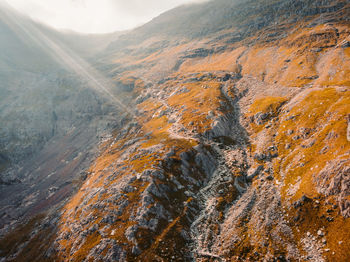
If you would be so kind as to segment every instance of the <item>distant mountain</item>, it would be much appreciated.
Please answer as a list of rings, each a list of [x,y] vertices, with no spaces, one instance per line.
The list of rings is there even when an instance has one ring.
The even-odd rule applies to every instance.
[[[146,39],[163,36],[171,39],[175,38],[196,39],[205,37],[209,35],[220,35],[228,40],[240,41],[249,36],[252,36],[260,30],[271,26],[291,23],[310,18],[315,15],[320,15],[325,14],[330,11],[334,12],[343,10],[347,1],[335,1],[327,0],[323,1],[303,0],[274,1],[266,0],[217,0],[215,1],[210,1],[200,4],[191,4],[178,7],[162,14],[146,24],[121,37],[112,44],[110,48],[114,46],[118,48],[123,45],[131,46]],[[336,18],[332,17],[323,16],[324,22],[328,19],[332,21],[343,21],[346,17],[340,16]]]

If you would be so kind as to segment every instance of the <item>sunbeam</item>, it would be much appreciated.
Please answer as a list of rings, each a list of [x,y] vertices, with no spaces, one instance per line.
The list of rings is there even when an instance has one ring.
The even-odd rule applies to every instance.
[[[72,51],[72,50],[55,40],[51,38],[36,25],[34,23],[21,21],[21,18],[12,15],[6,14],[6,8],[2,12],[2,18],[6,24],[8,24],[13,32],[17,34],[21,39],[25,39],[24,35],[29,38],[41,47],[60,64],[70,69],[80,77],[86,81],[89,87],[101,93],[115,104],[116,104],[124,111],[135,117],[135,113],[132,111],[117,98],[111,91],[115,86],[112,80],[104,76],[94,68],[88,62]]]

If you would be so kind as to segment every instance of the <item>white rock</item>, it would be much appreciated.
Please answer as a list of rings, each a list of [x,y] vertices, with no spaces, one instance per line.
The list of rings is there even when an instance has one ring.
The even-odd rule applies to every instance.
[[[318,230],[317,235],[322,237],[323,235],[324,237],[324,234],[322,230]]]

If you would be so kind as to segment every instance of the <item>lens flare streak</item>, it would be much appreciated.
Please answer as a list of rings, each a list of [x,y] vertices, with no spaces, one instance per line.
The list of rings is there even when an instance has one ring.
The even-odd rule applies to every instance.
[[[59,63],[65,67],[67,67],[88,83],[89,87],[105,95],[110,100],[119,106],[123,110],[135,117],[135,113],[133,112],[122,103],[111,91],[115,86],[112,80],[104,76],[94,68],[85,60],[61,43],[52,39],[36,25],[32,23],[26,23],[19,18],[5,14],[7,17],[1,16],[9,21],[4,21],[10,25],[12,30],[23,39],[23,33],[33,41],[38,44],[51,56]],[[18,28],[21,32],[18,32]]]

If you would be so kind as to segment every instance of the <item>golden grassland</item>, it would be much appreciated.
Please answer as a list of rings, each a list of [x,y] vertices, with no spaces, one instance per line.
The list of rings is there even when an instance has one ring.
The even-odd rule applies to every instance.
[[[281,194],[284,202],[288,205],[305,195],[312,199],[318,199],[319,205],[314,202],[304,204],[300,210],[293,208],[285,208],[289,218],[300,216],[301,222],[289,221],[297,244],[301,239],[305,237],[307,231],[316,236],[318,229],[323,228],[326,233],[327,241],[325,249],[329,248],[332,251],[323,253],[329,261],[346,261],[350,259],[349,244],[348,239],[350,235],[350,220],[342,217],[336,209],[331,216],[327,211],[333,205],[328,203],[336,204],[333,197],[326,198],[318,193],[314,182],[318,174],[330,160],[349,157],[350,145],[346,138],[347,122],[346,118],[349,112],[350,98],[350,90],[346,88],[320,88],[310,92],[302,99],[294,104],[292,108],[287,110],[287,106],[278,112],[275,110],[285,98],[274,98],[268,97],[256,100],[250,108],[251,115],[260,112],[277,112],[274,116],[280,119],[273,123],[271,134],[277,134],[273,142],[278,148],[278,158],[274,160],[274,175],[276,180],[282,182]],[[298,190],[291,196],[286,192],[299,181]],[[253,131],[259,132],[263,129],[264,125],[257,128],[257,124],[252,124]],[[331,217],[335,220],[331,223],[325,219]],[[300,245],[301,254],[304,250]]]

